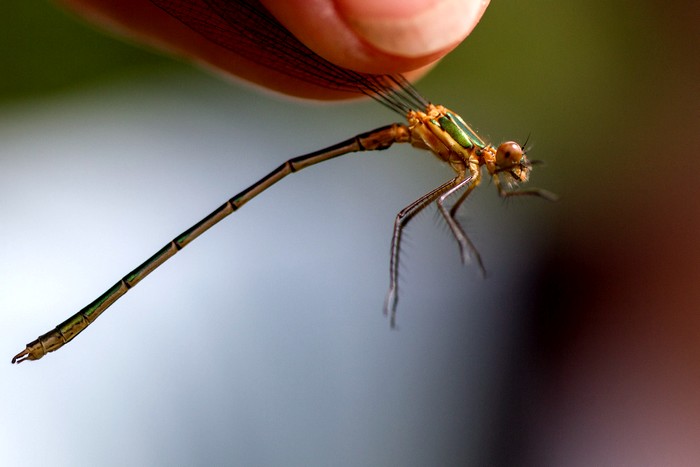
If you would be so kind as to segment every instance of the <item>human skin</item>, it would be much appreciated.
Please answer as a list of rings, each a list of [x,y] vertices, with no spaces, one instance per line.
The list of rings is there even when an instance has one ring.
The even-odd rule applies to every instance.
[[[488,5],[488,0],[339,0],[261,0],[267,9],[288,29],[308,47],[331,62],[353,70],[371,73],[403,73],[412,80],[423,75],[440,59],[460,43],[475,27]],[[296,80],[257,63],[238,56],[203,37],[147,0],[57,0],[94,23],[132,40],[185,57],[202,65],[288,95],[317,99],[344,99],[349,95]]]

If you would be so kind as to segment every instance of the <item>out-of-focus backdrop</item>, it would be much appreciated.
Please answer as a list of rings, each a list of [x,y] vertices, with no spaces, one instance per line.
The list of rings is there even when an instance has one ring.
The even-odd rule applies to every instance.
[[[490,274],[482,281],[472,266],[463,267],[445,225],[432,212],[418,217],[409,228],[403,251],[398,331],[391,331],[381,311],[388,280],[389,242],[394,215],[406,204],[451,176],[450,170],[410,147],[343,158],[292,176],[199,239],[140,284],[67,347],[38,361],[11,367],[9,361],[25,344],[77,311],[181,231],[284,160],[397,119],[374,102],[325,105],[286,100],[223,81],[190,66],[106,36],[44,0],[6,3],[0,8],[0,326],[0,465],[368,465],[694,465],[700,457],[700,212],[695,161],[700,143],[700,72],[697,5],[690,1],[584,2],[494,1],[474,33],[417,86],[425,95],[456,110],[492,141],[530,138],[532,158],[547,161],[533,172],[532,184],[558,193],[562,200],[554,205],[537,199],[499,200],[487,183],[468,202],[462,216]]]

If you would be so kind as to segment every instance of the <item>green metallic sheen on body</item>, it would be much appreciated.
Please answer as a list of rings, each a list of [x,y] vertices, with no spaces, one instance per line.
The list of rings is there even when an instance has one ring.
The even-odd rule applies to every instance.
[[[113,296],[121,290],[122,284],[121,282],[118,282],[85,308],[81,312],[82,315],[89,319],[96,311],[102,311],[101,308],[104,304],[107,301]]]
[[[447,117],[440,117],[438,120],[440,127],[452,137],[458,144],[464,148],[469,149],[473,148],[475,146],[470,139],[466,132],[464,132],[460,126],[456,124],[453,120]]]
[[[126,276],[124,279],[129,285],[132,285],[139,281],[149,273],[153,263],[159,262],[161,257],[169,253],[172,246],[171,244],[167,244],[143,263]],[[119,284],[116,284],[115,287],[119,287]]]
[[[448,113],[449,118],[460,128],[475,145],[481,148],[486,147],[486,143],[479,137],[459,115],[451,113]]]

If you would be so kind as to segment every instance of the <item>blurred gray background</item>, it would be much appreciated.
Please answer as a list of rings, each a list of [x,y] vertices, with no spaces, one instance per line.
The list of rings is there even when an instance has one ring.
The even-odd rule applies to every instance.
[[[0,9],[0,223],[0,357],[0,465],[244,465],[248,466],[603,465],[690,465],[698,458],[699,272],[696,155],[699,139],[697,8],[693,2],[600,2],[494,1],[474,33],[417,86],[424,95],[455,110],[491,141],[531,138],[531,157],[548,163],[535,169],[531,184],[559,193],[559,204],[524,198],[503,203],[488,182],[466,204],[462,218],[490,273],[482,281],[474,267],[460,265],[456,244],[433,208],[412,222],[403,249],[398,331],[391,331],[381,311],[388,282],[389,244],[394,215],[408,203],[452,176],[449,169],[410,147],[346,157],[295,174],[201,237],[110,308],[91,328],[59,352],[15,368],[8,362],[25,344],[79,310],[170,239],[285,160],[398,119],[373,101],[329,105],[287,100],[219,80],[198,69],[111,38],[45,2],[6,2]]]

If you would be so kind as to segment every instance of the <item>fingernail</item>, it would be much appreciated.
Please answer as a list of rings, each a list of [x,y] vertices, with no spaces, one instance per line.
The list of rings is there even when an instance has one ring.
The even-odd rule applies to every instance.
[[[484,12],[490,0],[336,0],[336,6],[353,31],[370,44],[380,50],[394,55],[406,57],[419,57],[438,52],[459,42],[470,33]]]

